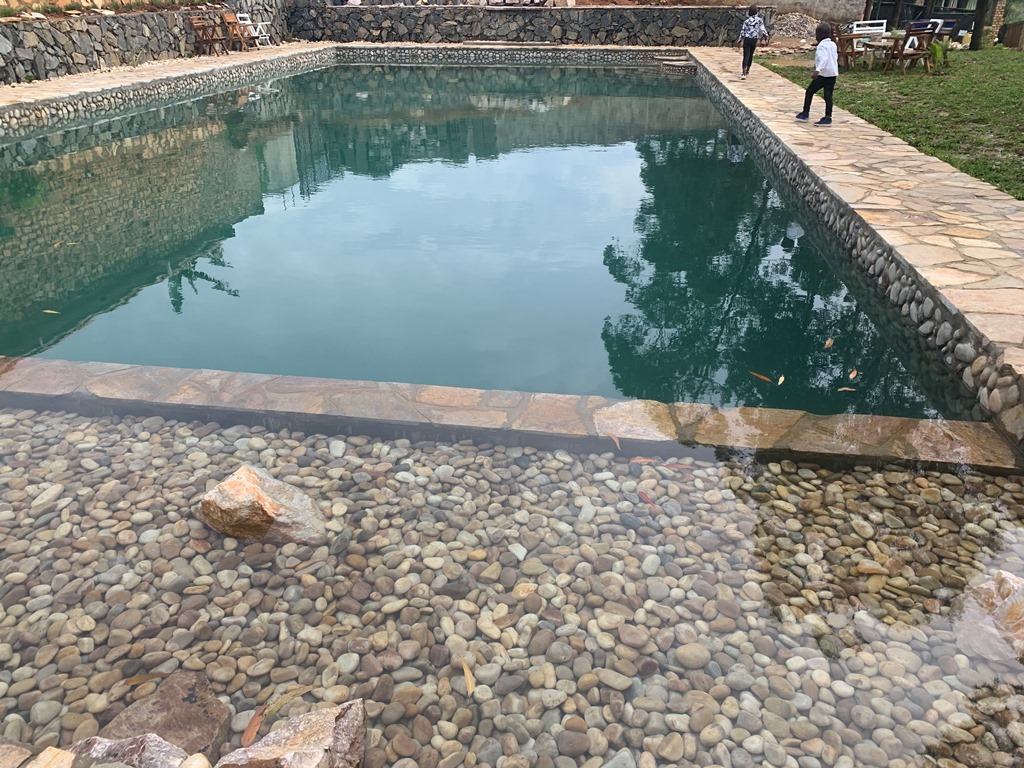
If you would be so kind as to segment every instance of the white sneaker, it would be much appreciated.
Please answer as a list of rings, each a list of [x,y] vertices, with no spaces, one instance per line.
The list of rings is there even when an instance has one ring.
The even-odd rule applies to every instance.
[[[747,77],[747,75],[745,74],[741,74],[740,80],[745,80]]]

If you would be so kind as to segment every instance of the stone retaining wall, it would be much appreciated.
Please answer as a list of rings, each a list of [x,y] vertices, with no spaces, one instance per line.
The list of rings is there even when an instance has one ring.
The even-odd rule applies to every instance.
[[[325,6],[314,0],[300,0],[287,9],[287,24],[291,33],[302,39],[354,42],[458,43],[472,41],[598,45],[658,46],[717,45],[736,36],[746,13],[745,8],[671,7],[500,8],[460,5],[438,6]],[[775,8],[764,8],[762,13],[770,23]]]
[[[993,419],[1019,449],[1024,449],[1024,408],[1021,404],[1024,380],[1005,359],[1001,347],[983,337],[942,293],[919,275],[900,255],[896,247],[877,233],[782,141],[725,85],[697,60],[694,77],[725,117],[745,138],[745,143],[759,155],[762,166],[789,185],[840,243],[901,316],[914,325],[923,342],[936,351],[947,369],[977,396],[976,417]]]
[[[292,55],[210,70],[197,74],[150,80],[122,87],[93,91],[82,91],[68,98],[47,100],[21,106],[17,105],[0,109],[0,129],[5,137],[19,138],[43,135],[57,128],[67,128],[79,125],[92,125],[105,118],[119,116],[134,109],[149,108],[188,99],[193,99],[213,92],[276,78],[337,63],[337,51],[332,46]]]
[[[167,11],[106,16],[90,15],[0,24],[0,83],[25,82],[125,65],[134,66],[152,61],[192,56],[196,55],[195,38],[187,14],[179,11]],[[238,10],[250,13],[254,19],[266,22],[272,41],[279,44],[287,35],[282,0],[241,0],[233,4]],[[219,14],[204,14],[216,19]]]

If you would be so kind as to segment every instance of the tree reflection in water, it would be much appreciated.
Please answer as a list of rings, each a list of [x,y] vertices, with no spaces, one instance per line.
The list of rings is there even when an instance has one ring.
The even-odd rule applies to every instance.
[[[194,294],[198,295],[198,286],[200,282],[208,283],[213,290],[222,292],[233,297],[239,297],[238,291],[231,288],[226,282],[198,269],[199,262],[204,259],[214,266],[218,267],[231,268],[224,258],[222,244],[218,242],[207,246],[200,253],[186,261],[176,268],[172,269],[168,278],[168,291],[172,307],[175,314],[181,314],[184,300],[183,285],[187,282]]]
[[[901,366],[842,283],[825,264],[753,162],[726,130],[679,136],[656,136],[637,143],[642,163],[641,178],[648,192],[634,220],[639,243],[634,249],[615,242],[605,248],[604,263],[614,279],[626,286],[626,297],[636,312],[606,319],[602,334],[616,386],[629,398],[791,408],[823,413],[851,411],[902,416],[908,400],[924,400],[900,382],[908,379]],[[849,381],[849,373],[857,367],[872,369],[870,380]],[[751,370],[773,378],[785,375],[785,386],[772,385],[751,375]],[[843,345],[843,337],[875,340],[872,344]],[[834,337],[836,346],[825,352],[823,343]],[[839,392],[842,386],[854,387],[855,392]]]

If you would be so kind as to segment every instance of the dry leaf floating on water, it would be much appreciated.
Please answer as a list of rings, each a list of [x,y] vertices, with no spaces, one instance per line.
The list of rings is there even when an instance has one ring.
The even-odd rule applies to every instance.
[[[60,312],[55,310],[49,309],[45,309],[41,311],[46,314],[60,314]]]
[[[772,379],[762,374],[752,371],[748,371],[751,375],[759,379],[769,383],[774,383]]]
[[[855,388],[847,387],[843,386],[845,387],[841,387],[836,391],[843,392],[853,392],[857,390]]]
[[[785,380],[785,376],[781,375],[777,381],[777,385],[781,385],[783,384]]]
[[[828,338],[824,344],[823,349],[827,350],[833,346],[834,341],[832,338]]]
[[[852,380],[856,378],[858,374],[858,373],[857,369],[853,369],[850,373],[849,375],[849,379]]]

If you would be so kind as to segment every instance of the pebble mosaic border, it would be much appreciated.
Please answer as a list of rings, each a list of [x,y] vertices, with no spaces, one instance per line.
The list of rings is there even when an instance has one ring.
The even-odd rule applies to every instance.
[[[481,42],[470,44],[442,44],[438,45],[341,43],[337,49],[338,63],[355,64],[373,63],[393,64],[482,65],[492,64],[506,66],[512,64],[536,66],[553,65],[632,65],[653,64],[664,59],[684,60],[679,48],[658,47],[546,45],[528,46]]]
[[[717,449],[737,449],[791,455],[846,457],[862,462],[896,460],[1003,470],[1016,468],[1018,456],[988,423],[940,421],[857,415],[818,416],[801,411],[751,408],[718,408],[703,404],[680,403],[669,405],[648,401],[375,382],[339,380],[30,358],[0,360],[0,406],[25,404],[24,396],[34,397],[31,407],[81,412],[81,404],[103,405],[114,413],[133,403],[172,409],[182,406],[259,413],[271,418],[294,414],[326,416],[404,426],[421,434],[447,434],[461,439],[485,433],[509,445],[557,436],[562,442],[602,438],[610,450],[614,439],[642,444],[684,444]]]
[[[695,48],[689,52],[696,66],[696,80],[727,118],[745,137],[748,145],[804,199],[902,315],[914,323],[927,343],[941,352],[942,360],[977,398],[982,415],[990,416],[1019,448],[1024,448],[1024,406],[1021,402],[1024,366],[1024,204],[914,148],[849,113],[836,110],[835,124],[825,136],[792,119],[802,100],[801,88],[760,67],[749,81],[740,81],[735,75],[735,53]]]

